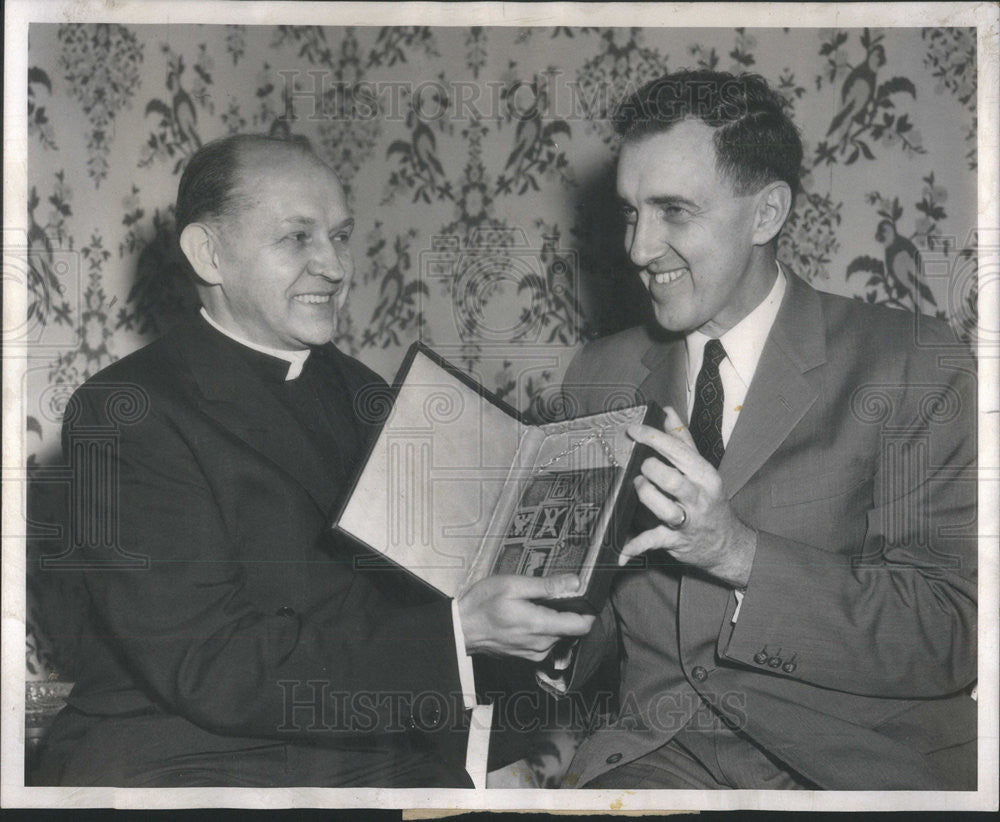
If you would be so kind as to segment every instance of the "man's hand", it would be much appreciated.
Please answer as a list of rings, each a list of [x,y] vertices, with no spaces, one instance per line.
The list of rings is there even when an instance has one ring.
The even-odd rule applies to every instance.
[[[563,637],[587,635],[595,616],[555,611],[533,601],[575,591],[580,583],[572,573],[543,578],[509,575],[488,576],[472,586],[457,600],[467,652],[517,656],[536,662],[543,661],[557,641]]]
[[[721,479],[715,468],[699,454],[690,433],[674,410],[667,407],[663,432],[647,426],[631,426],[628,433],[633,439],[650,447],[669,461],[675,468],[655,458],[646,458],[635,481],[639,499],[664,524],[637,535],[624,546],[619,560],[620,565],[649,550],[664,549],[675,559],[700,569],[735,588],[744,588],[748,583],[757,542],[757,534],[736,517],[724,493]]]

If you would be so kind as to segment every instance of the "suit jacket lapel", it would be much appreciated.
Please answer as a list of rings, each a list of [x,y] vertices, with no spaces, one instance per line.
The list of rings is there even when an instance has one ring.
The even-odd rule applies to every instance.
[[[283,469],[307,490],[323,512],[327,513],[334,502],[338,488],[325,467],[318,449],[311,448],[302,427],[271,393],[245,361],[229,348],[219,332],[212,329],[200,318],[178,329],[177,342],[202,396],[202,410],[260,454]]]
[[[638,387],[638,397],[640,402],[654,402],[662,406],[672,406],[684,421],[687,422],[686,351],[682,337],[667,342],[657,343],[648,350],[641,360],[650,372]]]
[[[772,455],[817,399],[818,389],[804,374],[825,362],[825,326],[819,299],[813,289],[789,272],[786,294],[764,348],[742,410],[729,440],[719,471],[729,498],[735,495]]]
[[[825,326],[819,299],[811,287],[789,272],[786,293],[763,351],[738,420],[729,440],[719,471],[729,498],[735,495],[772,455],[817,399],[817,388],[804,374],[825,362]],[[732,590],[718,581],[693,573],[685,573],[681,580],[680,617],[681,652],[684,663],[697,649],[697,642],[715,642],[719,636],[728,605],[732,600]]]

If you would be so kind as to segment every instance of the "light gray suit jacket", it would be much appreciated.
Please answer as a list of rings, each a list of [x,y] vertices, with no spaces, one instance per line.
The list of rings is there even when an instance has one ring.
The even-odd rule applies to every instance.
[[[620,667],[619,720],[595,731],[578,750],[565,784],[578,786],[667,742],[705,699],[772,754],[821,787],[833,789],[975,788],[976,703],[966,694],[976,675],[976,364],[943,322],[818,292],[793,275],[719,470],[735,513],[760,534],[750,582],[736,624],[734,592],[722,584],[679,567],[660,551],[648,556],[647,568],[621,572],[608,606],[581,647],[571,686],[582,684],[606,655],[617,653]],[[683,339],[657,339],[643,327],[590,343],[574,358],[563,383],[570,415],[601,411],[610,399],[669,404],[686,417],[685,353]]]

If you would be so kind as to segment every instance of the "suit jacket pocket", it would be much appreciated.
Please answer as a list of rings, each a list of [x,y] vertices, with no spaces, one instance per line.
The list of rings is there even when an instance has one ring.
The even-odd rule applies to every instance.
[[[870,475],[866,473],[861,465],[855,463],[838,469],[825,471],[821,473],[791,477],[780,482],[773,482],[771,486],[771,505],[776,508],[827,500],[846,495],[855,490],[871,479]]]

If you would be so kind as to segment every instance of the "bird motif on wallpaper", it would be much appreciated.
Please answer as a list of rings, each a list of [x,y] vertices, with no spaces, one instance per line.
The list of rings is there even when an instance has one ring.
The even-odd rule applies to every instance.
[[[890,281],[909,284],[913,291],[923,293],[922,283],[919,278],[921,271],[920,253],[912,241],[898,232],[892,220],[884,219],[878,223],[875,238],[877,242],[885,246],[884,259],[886,273]]]
[[[515,132],[515,144],[506,163],[506,169],[514,168],[519,170],[521,160],[527,158],[535,147],[540,137],[542,129],[540,116],[535,116],[519,119]]]
[[[172,103],[173,115],[176,126],[179,142],[192,142],[196,149],[201,146],[201,141],[196,129],[197,115],[190,95],[179,85],[173,97]]]
[[[419,122],[414,130],[412,141],[413,150],[412,154],[415,170],[428,181],[433,190],[437,190],[438,186],[437,177],[444,177],[444,170],[436,155],[436,141],[432,130],[424,122]]]
[[[845,80],[841,90],[841,104],[828,129],[827,136],[832,135],[842,128],[843,132],[838,142],[847,137],[851,122],[861,122],[874,98],[877,86],[877,72],[886,62],[885,50],[882,45],[877,44],[870,48],[864,62],[854,67]]]

